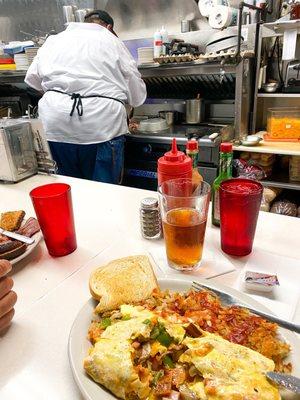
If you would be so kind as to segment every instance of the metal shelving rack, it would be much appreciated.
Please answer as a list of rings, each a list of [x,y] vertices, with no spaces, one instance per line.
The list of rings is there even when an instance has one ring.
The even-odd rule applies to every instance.
[[[0,74],[0,84],[7,84],[20,83],[24,83],[24,80],[26,75],[26,71],[1,71]]]
[[[266,23],[261,26],[258,45],[256,77],[255,81],[254,98],[255,97],[252,121],[252,133],[256,133],[257,103],[258,99],[266,100],[279,99],[284,101],[288,101],[288,99],[300,99],[300,93],[264,93],[258,92],[258,84],[262,46],[263,39],[268,38],[279,37],[283,35],[286,30],[296,29],[299,35],[300,33],[300,20],[295,20],[291,21],[285,21]],[[295,190],[300,190],[300,182],[289,181],[288,172],[276,172],[269,178],[262,181],[262,185]],[[272,143],[270,143],[270,148],[269,150],[266,141],[265,143],[266,153],[295,155],[298,151],[299,147],[297,143],[296,149],[293,149],[292,143],[285,143],[282,147],[282,152],[280,149],[280,143],[276,143],[276,147],[272,148]],[[264,149],[260,150],[259,145],[258,148],[249,149],[246,151],[263,152]],[[286,148],[290,145],[290,151]],[[235,150],[242,150],[240,147]]]
[[[300,93],[257,93],[257,97],[272,98],[300,98]]]
[[[300,34],[300,20],[293,20],[289,21],[285,21],[266,23],[262,25],[259,34],[257,54],[257,63],[255,84],[254,95],[254,103],[252,121],[252,133],[255,133],[257,112],[257,98],[281,98],[283,99],[300,98],[300,93],[258,93],[258,83],[259,79],[260,65],[262,46],[262,41],[266,38],[270,38],[279,37],[283,35],[285,31],[293,29],[294,30],[296,29],[298,34]]]
[[[261,181],[262,184],[267,187],[275,187],[294,190],[300,191],[300,182],[292,181],[289,180],[289,178],[288,174],[284,173],[275,173],[269,178]]]

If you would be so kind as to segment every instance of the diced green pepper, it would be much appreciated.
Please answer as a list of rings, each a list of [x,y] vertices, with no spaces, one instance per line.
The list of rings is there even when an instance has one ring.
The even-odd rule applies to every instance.
[[[152,385],[155,386],[156,386],[158,382],[164,375],[164,371],[162,370],[158,371],[154,376],[152,381]]]
[[[107,327],[111,325],[111,319],[109,318],[103,318],[100,323],[102,328],[106,329]]]
[[[126,321],[131,319],[131,316],[129,314],[125,314],[124,316],[123,314],[122,320]]]
[[[143,321],[143,324],[150,325],[151,324],[151,320],[149,319],[147,319]]]
[[[152,339],[156,339],[159,343],[166,347],[168,347],[173,341],[172,337],[169,335],[165,328],[163,324],[159,323],[158,325],[154,326],[150,334],[150,338]]]
[[[165,366],[172,369],[175,368],[175,365],[173,361],[170,356],[166,355],[163,359],[163,362]]]
[[[165,329],[162,329],[159,334],[156,338],[157,341],[161,344],[166,347],[169,347],[170,345],[173,341],[172,337],[171,337]]]
[[[156,324],[152,330],[150,334],[150,338],[152,339],[156,339],[159,335],[160,334],[160,330],[158,326]]]

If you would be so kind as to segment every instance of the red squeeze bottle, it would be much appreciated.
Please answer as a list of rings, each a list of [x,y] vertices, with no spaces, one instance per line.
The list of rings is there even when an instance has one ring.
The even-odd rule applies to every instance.
[[[171,151],[165,153],[164,156],[160,157],[158,161],[158,185],[161,185],[162,182],[173,179],[182,178],[192,178],[192,162],[191,158],[187,156],[182,152],[177,150],[176,138],[173,138],[172,143],[172,147]]]

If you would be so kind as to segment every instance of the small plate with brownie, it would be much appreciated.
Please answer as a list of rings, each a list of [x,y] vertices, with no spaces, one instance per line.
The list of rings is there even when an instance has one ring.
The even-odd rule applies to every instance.
[[[0,228],[4,229],[4,230],[17,233],[25,236],[34,238],[35,239],[33,244],[28,245],[17,240],[11,239],[4,235],[0,234],[0,259],[5,259],[10,260],[11,264],[15,264],[25,257],[31,253],[38,244],[42,237],[42,234],[37,220],[32,217],[25,219],[25,212],[21,210],[17,211],[10,211],[4,212],[0,214]]]

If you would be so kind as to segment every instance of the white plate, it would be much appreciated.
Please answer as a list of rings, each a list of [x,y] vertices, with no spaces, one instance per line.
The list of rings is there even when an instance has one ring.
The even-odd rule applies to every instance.
[[[79,312],[74,322],[70,332],[68,347],[69,359],[74,378],[82,394],[86,400],[116,400],[116,397],[95,382],[85,374],[83,367],[83,360],[86,356],[89,348],[91,345],[87,338],[87,334],[96,302],[91,298],[82,308]],[[284,339],[291,344],[292,350],[290,358],[294,368],[293,375],[300,377],[300,342],[296,335],[283,329],[279,330]],[[219,289],[232,295],[252,307],[260,310],[269,312],[269,310],[265,307],[248,296],[231,288],[203,280],[197,279],[199,283],[203,282],[213,288]],[[158,279],[161,289],[169,289],[179,292],[187,291],[191,286],[192,281],[188,278],[180,280],[178,279]],[[297,397],[292,395],[289,399],[296,399]]]
[[[16,264],[17,263],[29,255],[36,247],[39,243],[42,238],[42,234],[41,231],[39,231],[31,237],[35,239],[35,242],[32,244],[27,246],[27,248],[25,252],[19,256],[11,260],[10,261],[12,265]]]

